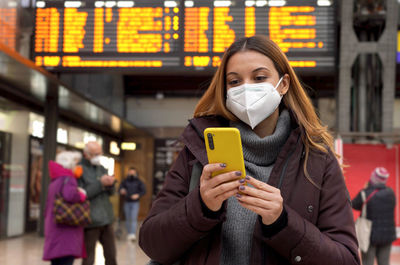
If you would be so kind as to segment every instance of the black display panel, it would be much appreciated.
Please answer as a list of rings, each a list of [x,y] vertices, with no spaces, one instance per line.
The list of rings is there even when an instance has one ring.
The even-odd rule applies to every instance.
[[[191,73],[196,72],[213,73],[219,64],[224,50],[236,39],[257,34],[268,36],[277,43],[287,55],[292,65],[301,70],[316,70],[323,72],[335,70],[335,3],[329,0],[320,0],[220,1],[213,0],[173,1],[149,0],[121,1],[69,1],[51,0],[37,2],[33,60],[38,65],[54,71],[82,70],[87,71],[98,69],[134,71],[138,73]]]

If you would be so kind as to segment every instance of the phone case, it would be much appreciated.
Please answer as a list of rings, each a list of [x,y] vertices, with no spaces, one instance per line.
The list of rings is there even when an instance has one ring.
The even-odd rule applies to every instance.
[[[216,175],[227,172],[236,171],[241,171],[242,173],[241,178],[245,178],[246,174],[244,163],[242,147],[239,129],[228,127],[219,127],[217,128],[208,128],[204,131],[204,135],[208,159],[210,163],[226,163],[226,168],[220,171],[213,173],[213,176]]]

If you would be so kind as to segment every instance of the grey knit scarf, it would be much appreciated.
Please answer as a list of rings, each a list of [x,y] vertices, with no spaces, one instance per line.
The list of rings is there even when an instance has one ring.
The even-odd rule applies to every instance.
[[[272,168],[281,149],[285,143],[291,131],[290,122],[290,116],[287,110],[283,110],[279,116],[275,130],[273,134],[262,138],[253,132],[249,126],[242,122],[230,122],[230,126],[238,128],[241,134],[242,144],[246,170],[246,174],[264,182],[268,181]],[[226,265],[231,264],[241,264],[239,265],[249,264],[250,260],[252,241],[254,228],[257,217],[257,214],[241,206],[235,198],[232,197],[228,199],[227,210],[227,217],[222,227],[222,251],[220,264]]]

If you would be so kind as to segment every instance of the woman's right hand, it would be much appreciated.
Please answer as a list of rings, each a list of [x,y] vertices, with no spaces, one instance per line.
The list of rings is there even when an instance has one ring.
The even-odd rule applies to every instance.
[[[220,174],[212,177],[212,173],[223,169],[227,166],[224,164],[214,163],[216,164],[206,164],[203,168],[202,174],[200,178],[200,194],[203,201],[208,208],[212,211],[216,211],[220,210],[223,202],[230,197],[236,195],[238,192],[238,187],[243,184],[243,183],[238,180],[241,175],[241,171],[236,171]]]

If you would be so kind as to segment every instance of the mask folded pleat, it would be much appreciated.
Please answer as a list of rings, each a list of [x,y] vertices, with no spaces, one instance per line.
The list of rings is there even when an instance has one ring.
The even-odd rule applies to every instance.
[[[271,83],[267,82],[252,84],[248,84],[246,83],[240,86],[228,89],[226,103],[227,108],[239,119],[247,124],[253,129],[262,121],[271,115],[276,110],[280,103],[282,97],[276,89],[284,77],[281,77],[275,88]]]

